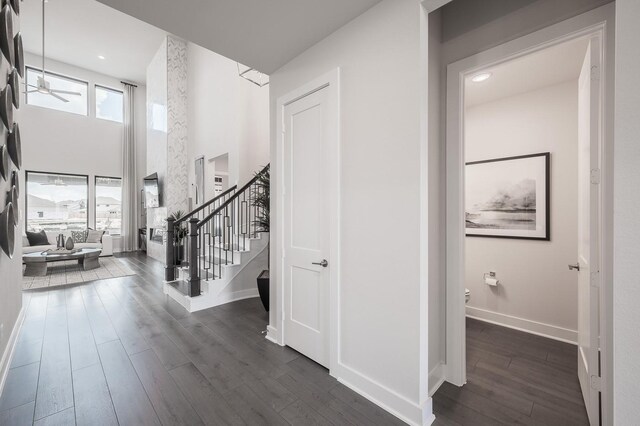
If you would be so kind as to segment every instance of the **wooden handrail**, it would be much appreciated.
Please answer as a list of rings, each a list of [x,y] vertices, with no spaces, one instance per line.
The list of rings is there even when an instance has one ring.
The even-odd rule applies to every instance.
[[[174,223],[176,226],[190,218],[192,216],[201,211],[205,208],[221,198],[222,198],[231,192],[235,191],[238,185],[233,185],[232,187],[222,193],[190,212],[178,219]]]

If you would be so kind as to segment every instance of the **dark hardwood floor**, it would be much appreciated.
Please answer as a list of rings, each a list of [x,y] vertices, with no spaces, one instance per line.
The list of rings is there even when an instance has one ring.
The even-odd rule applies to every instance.
[[[467,318],[467,384],[460,388],[447,383],[443,384],[433,397],[433,404],[436,417],[435,425],[564,425],[589,425],[577,375],[577,348],[572,345]]]
[[[398,425],[402,422],[333,379],[324,368],[288,348],[283,348],[266,341],[262,333],[269,319],[257,297],[190,314],[162,294],[163,265],[139,254],[121,257],[138,275],[43,291],[28,292],[25,297],[26,315],[4,391],[0,399],[0,425],[206,425]]]
[[[331,378],[327,370],[289,348],[283,348],[266,341],[263,334],[268,318],[258,299],[249,299],[190,314],[162,294],[163,265],[140,254],[121,257],[138,275],[42,291],[27,292],[25,298],[26,315],[4,391],[0,399],[0,425],[237,425],[399,425],[404,423]],[[435,425],[581,425],[588,424],[576,375],[576,347],[473,320],[467,320],[468,382],[462,389],[445,383],[434,396]]]

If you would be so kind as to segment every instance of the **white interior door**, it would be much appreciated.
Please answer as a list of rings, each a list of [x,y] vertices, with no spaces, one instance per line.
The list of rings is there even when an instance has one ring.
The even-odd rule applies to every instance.
[[[283,184],[284,248],[284,339],[286,344],[324,366],[329,367],[329,271],[331,267],[325,259],[329,259],[329,204],[324,183],[329,181],[327,174],[328,145],[326,138],[330,136],[327,97],[328,88],[323,88],[284,106],[284,180]]]
[[[579,297],[578,310],[578,375],[591,426],[599,424],[599,389],[600,385],[599,358],[599,295],[600,277],[599,273],[600,257],[599,249],[600,231],[600,160],[599,156],[600,120],[600,51],[598,38],[593,38],[588,47],[579,80],[579,133],[579,151],[578,167],[579,173],[578,204],[578,274]]]

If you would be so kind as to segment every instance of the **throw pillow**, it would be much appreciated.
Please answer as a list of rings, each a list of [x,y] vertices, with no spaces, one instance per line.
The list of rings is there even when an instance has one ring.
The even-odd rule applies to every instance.
[[[76,243],[85,243],[87,239],[88,230],[84,230],[82,231],[71,231],[71,237],[73,242]]]
[[[44,230],[43,230],[39,232],[32,232],[26,231],[28,241],[30,246],[34,246],[51,245],[48,240],[47,236]]]
[[[86,242],[89,243],[101,243],[102,241],[102,237],[105,231],[101,231],[89,229],[87,232]]]

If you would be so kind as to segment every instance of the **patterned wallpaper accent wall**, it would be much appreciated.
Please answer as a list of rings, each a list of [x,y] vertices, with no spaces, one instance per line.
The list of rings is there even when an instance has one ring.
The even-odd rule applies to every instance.
[[[161,187],[161,208],[147,209],[147,227],[152,228],[164,228],[167,215],[179,210],[187,211],[188,207],[187,154],[187,43],[175,37],[169,35],[162,43],[147,69],[147,174],[158,173]],[[151,240],[151,233],[147,231],[147,255],[164,262],[164,246]]]
[[[167,126],[168,135],[167,144],[167,176],[165,188],[166,201],[165,205],[170,213],[179,210],[188,211],[188,188],[187,137],[187,42],[171,36],[167,36],[167,113],[168,117]]]

